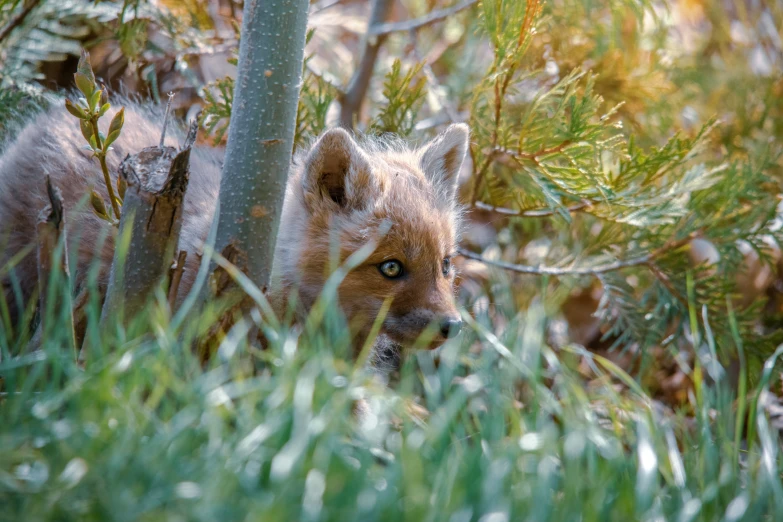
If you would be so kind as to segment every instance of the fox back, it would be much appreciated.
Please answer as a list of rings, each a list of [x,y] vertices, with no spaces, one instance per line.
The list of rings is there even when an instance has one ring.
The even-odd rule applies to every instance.
[[[468,131],[465,125],[454,125],[423,148],[412,149],[397,141],[356,141],[342,129],[327,130],[312,146],[295,154],[287,186],[274,262],[273,302],[280,312],[286,306],[288,293],[298,289],[300,319],[306,314],[323,288],[337,243],[340,262],[371,241],[376,247],[371,255],[346,277],[339,289],[340,306],[359,334],[366,334],[385,301],[392,303],[381,329],[394,343],[410,344],[431,325],[431,346],[436,346],[459,328],[460,320],[453,301],[453,272],[450,261],[456,245],[460,212],[456,199],[456,179],[467,148]],[[108,197],[98,163],[84,147],[77,121],[60,105],[35,117],[6,148],[0,160],[0,267],[6,267],[12,259],[18,260],[10,271],[0,271],[3,295],[15,325],[28,302],[34,297],[37,284],[35,245],[37,215],[47,202],[44,180],[47,174],[63,194],[68,249],[78,262],[71,268],[76,293],[86,288],[91,265],[98,262],[98,290],[105,290],[114,249],[115,228],[95,215],[85,197],[94,189],[105,201]],[[182,229],[178,249],[189,252],[177,300],[178,304],[191,289],[214,214],[219,190],[222,159],[217,151],[195,147],[191,154],[190,181],[184,200]],[[127,155],[158,143],[162,119],[158,110],[126,102],[124,130],[106,159],[115,184],[119,162]],[[171,133],[165,144],[176,147],[182,135]]]
[[[108,195],[98,161],[84,147],[85,143],[80,131],[78,121],[66,111],[61,100],[54,107],[36,116],[5,145],[0,161],[0,282],[4,299],[9,306],[12,324],[16,325],[37,289],[37,270],[35,249],[37,217],[41,209],[49,203],[44,182],[47,174],[62,194],[69,254],[78,261],[71,268],[74,290],[78,294],[86,289],[89,272],[95,262],[98,267],[97,284],[99,292],[105,291],[113,255],[116,228],[97,216],[89,204],[90,190],[94,190],[107,202]],[[178,248],[189,252],[182,283],[183,288],[190,288],[195,278],[203,245],[212,221],[220,183],[221,159],[217,151],[197,147],[191,152],[190,167],[192,174],[184,201],[182,229]],[[159,143],[163,117],[155,107],[136,104],[122,99],[117,105],[126,105],[125,121],[121,135],[105,158],[115,186],[119,164],[126,156]],[[178,147],[182,137],[175,129],[171,129],[165,145]],[[104,134],[117,109],[113,108],[99,123]],[[7,272],[8,262],[26,251],[25,255]]]

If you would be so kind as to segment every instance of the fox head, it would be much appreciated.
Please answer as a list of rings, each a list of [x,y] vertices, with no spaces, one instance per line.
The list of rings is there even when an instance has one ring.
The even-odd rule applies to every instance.
[[[308,309],[322,289],[335,253],[335,244],[339,245],[339,261],[343,261],[370,242],[376,247],[363,263],[348,273],[338,289],[340,306],[351,324],[361,334],[367,334],[386,301],[390,303],[380,331],[402,346],[413,344],[426,329],[431,335],[430,347],[437,347],[460,330],[461,319],[454,302],[452,258],[456,250],[460,209],[457,200],[457,178],[468,147],[468,126],[456,123],[420,149],[413,150],[401,145],[368,141],[360,144],[342,129],[331,129],[320,137],[302,160],[293,189],[306,217],[300,221],[299,233],[304,239],[298,247],[297,266],[300,299]]]

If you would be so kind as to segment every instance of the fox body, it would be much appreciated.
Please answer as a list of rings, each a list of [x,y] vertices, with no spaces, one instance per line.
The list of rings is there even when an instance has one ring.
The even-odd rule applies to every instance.
[[[460,209],[456,201],[457,176],[467,148],[468,132],[465,125],[453,125],[424,147],[414,150],[397,141],[357,141],[343,129],[331,129],[295,155],[286,190],[273,269],[272,302],[280,312],[289,304],[287,296],[296,290],[299,316],[307,313],[324,286],[337,244],[341,261],[372,240],[375,248],[368,258],[346,276],[338,290],[340,305],[351,325],[362,325],[356,331],[366,333],[386,300],[391,302],[380,332],[397,345],[409,345],[431,326],[434,347],[460,328],[460,318],[453,301],[453,272],[450,261],[456,247]],[[47,174],[63,194],[68,248],[77,264],[71,268],[76,293],[86,288],[91,265],[98,260],[98,289],[105,289],[113,254],[115,228],[95,215],[84,199],[92,187],[107,201],[108,197],[98,163],[85,148],[76,120],[60,106],[37,116],[6,147],[0,161],[0,267],[6,267],[13,258],[19,261],[0,277],[13,321],[20,319],[25,304],[36,295],[37,272],[34,248],[23,254],[35,241],[37,215],[47,202],[44,179]],[[190,180],[185,196],[179,249],[189,252],[177,299],[178,304],[193,285],[204,244],[213,219],[220,186],[221,158],[218,151],[196,147],[191,153]],[[113,177],[123,157],[159,142],[161,118],[149,107],[127,104],[122,135],[106,158]],[[167,145],[177,146],[177,135],[167,138]]]

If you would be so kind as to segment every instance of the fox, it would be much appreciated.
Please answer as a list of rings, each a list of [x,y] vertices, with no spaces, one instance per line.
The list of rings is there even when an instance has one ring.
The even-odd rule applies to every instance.
[[[455,301],[453,258],[456,254],[462,210],[458,200],[458,178],[469,144],[469,130],[466,124],[453,124],[420,148],[393,138],[356,137],[342,128],[331,128],[293,154],[284,197],[277,243],[274,252],[270,301],[277,313],[284,313],[291,294],[296,293],[296,316],[302,321],[324,288],[334,250],[333,239],[338,238],[341,261],[375,238],[379,238],[372,253],[342,280],[337,292],[339,305],[349,324],[364,324],[358,335],[366,335],[386,302],[391,303],[380,327],[381,345],[412,346],[426,330],[431,333],[428,348],[436,348],[460,331],[462,320]],[[102,296],[106,292],[117,230],[83,203],[92,189],[105,199],[109,197],[97,162],[85,148],[77,121],[59,104],[33,118],[0,151],[0,277],[12,324],[21,319],[29,301],[34,298],[38,282],[35,249],[37,215],[48,202],[44,180],[47,175],[62,194],[67,245],[76,266],[70,266],[75,295],[86,289],[92,264],[98,264],[97,286]],[[185,193],[178,249],[188,253],[175,304],[178,308],[193,286],[219,198],[223,154],[218,149],[196,145],[190,153],[190,181]],[[106,158],[113,184],[122,158],[158,143],[163,119],[154,106],[126,101],[123,131]],[[182,133],[170,132],[165,144],[176,147]],[[106,120],[110,121],[116,109],[112,107]]]

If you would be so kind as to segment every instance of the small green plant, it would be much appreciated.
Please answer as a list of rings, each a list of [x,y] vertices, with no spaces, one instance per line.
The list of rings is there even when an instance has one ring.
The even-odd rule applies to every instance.
[[[369,126],[372,133],[395,133],[401,136],[409,136],[414,129],[417,115],[423,104],[427,93],[425,77],[421,74],[423,63],[415,64],[404,72],[400,60],[396,59],[384,79],[383,98],[386,102]]]
[[[227,132],[233,103],[234,79],[227,76],[212,83],[204,89],[204,96],[206,103],[200,117],[200,123],[205,129],[208,135],[213,135],[213,144],[218,145],[221,141]],[[217,89],[217,93],[213,92],[210,87]]]
[[[223,139],[228,130],[232,109],[235,83],[234,78],[227,76],[204,85],[203,92],[205,104],[199,118],[199,125],[206,130],[207,135],[213,135],[213,144],[218,145]],[[235,22],[233,26],[236,38],[236,46],[231,50],[231,55],[226,61],[235,67],[238,63],[238,58],[240,35],[240,27]]]
[[[95,77],[91,66],[89,54],[83,50],[74,76],[76,85],[79,90],[84,96],[75,103],[67,98],[65,102],[66,109],[80,120],[80,128],[89,148],[98,159],[100,163],[112,210],[112,215],[109,214],[103,199],[94,189],[91,193],[91,201],[93,209],[99,217],[115,224],[119,222],[123,197],[126,187],[122,177],[118,177],[116,194],[113,186],[106,161],[106,155],[111,149],[111,145],[119,138],[124,121],[124,108],[120,109],[111,120],[107,136],[100,132],[98,125],[98,120],[109,111],[112,106],[108,102],[105,88],[98,89]]]

